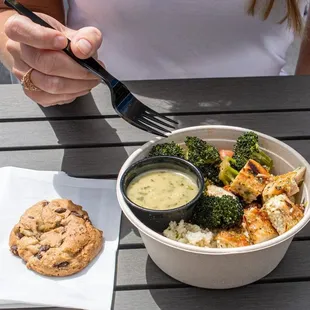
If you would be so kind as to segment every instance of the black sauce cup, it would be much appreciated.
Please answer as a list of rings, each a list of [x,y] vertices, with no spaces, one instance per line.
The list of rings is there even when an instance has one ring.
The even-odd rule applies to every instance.
[[[121,178],[120,185],[121,192],[127,204],[138,219],[150,228],[159,233],[162,233],[169,225],[170,221],[174,221],[178,222],[181,220],[187,221],[191,218],[193,210],[198,200],[204,192],[204,178],[200,171],[192,164],[186,160],[180,158],[168,156],[160,156],[156,157],[149,157],[132,164],[124,173]],[[171,169],[187,175],[193,179],[198,188],[198,193],[193,199],[183,206],[167,210],[154,210],[142,207],[136,204],[129,199],[126,193],[128,186],[134,178],[146,172],[160,169]]]

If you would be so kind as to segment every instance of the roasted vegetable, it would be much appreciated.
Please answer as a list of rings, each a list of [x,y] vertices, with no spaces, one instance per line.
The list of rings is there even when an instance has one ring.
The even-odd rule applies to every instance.
[[[243,168],[249,159],[252,159],[256,161],[266,168],[269,172],[273,165],[273,160],[264,152],[260,148],[258,142],[258,135],[253,132],[246,132],[238,138],[234,147],[234,153],[233,158],[236,160],[235,167],[239,172]]]
[[[208,165],[218,165],[221,161],[219,153],[217,149],[213,146],[207,143],[207,142],[196,137],[188,137],[190,136],[186,137],[185,142],[187,149],[186,155],[187,159],[199,169],[203,172],[203,168],[207,166]]]
[[[184,159],[185,155],[183,150],[179,145],[172,141],[172,142],[160,144],[158,144],[152,147],[150,152],[149,153],[148,157],[159,156],[172,156],[182,158]]]
[[[238,174],[238,171],[231,166],[236,164],[236,160],[230,157],[226,156],[223,160],[220,165],[219,179],[223,182],[224,185],[228,185],[235,179]]]
[[[243,215],[243,208],[239,200],[233,197],[226,195],[219,197],[211,196],[207,196],[203,195],[193,211],[192,222],[202,227],[210,229],[227,229],[238,226],[242,223]]]
[[[223,184],[221,180],[219,178],[220,169],[218,165],[213,165],[209,164],[211,165],[207,165],[200,169],[205,178],[205,182],[208,184],[211,184],[219,186],[223,186]]]
[[[226,156],[230,157],[233,157],[234,154],[232,150],[227,150],[221,149],[220,148],[219,153],[222,161]]]

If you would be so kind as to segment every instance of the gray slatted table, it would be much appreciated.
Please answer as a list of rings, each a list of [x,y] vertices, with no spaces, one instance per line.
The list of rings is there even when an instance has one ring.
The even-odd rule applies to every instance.
[[[42,109],[26,97],[18,85],[0,85],[0,166],[16,166],[26,168],[44,170],[62,170],[75,177],[116,178],[119,169],[130,153],[153,136],[130,126],[116,116],[110,104],[109,91],[102,85],[93,90],[91,95],[86,96],[67,106]],[[147,104],[179,121],[182,127],[204,124],[220,124],[246,127],[266,133],[287,142],[310,161],[310,77],[271,77],[261,78],[161,81],[153,81],[127,82],[128,86]],[[241,309],[310,309],[310,225],[297,235],[283,261],[275,271],[257,283],[238,289],[226,291],[212,291],[192,288],[172,279],[159,270],[149,257],[137,232],[126,219],[122,217],[121,234],[118,256],[116,280],[113,308],[118,310],[171,309],[208,309],[225,310],[233,305]]]

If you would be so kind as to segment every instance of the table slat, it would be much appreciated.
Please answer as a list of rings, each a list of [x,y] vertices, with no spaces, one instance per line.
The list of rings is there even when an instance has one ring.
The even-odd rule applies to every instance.
[[[97,178],[112,177],[116,178],[119,170],[127,158],[138,147],[111,147],[107,148],[83,148],[63,149],[41,150],[12,151],[0,152],[0,167],[9,166],[22,167],[22,168],[38,170],[63,171],[72,176],[76,177]]]
[[[283,110],[290,109],[309,109],[308,99],[310,92],[309,88],[310,76],[300,76],[298,77],[278,77],[219,79],[204,79],[161,81],[146,81],[126,82],[127,86],[146,104],[163,113],[195,113],[199,112],[210,113],[218,112],[257,111]],[[115,112],[110,103],[110,92],[104,84],[93,89],[91,94],[80,99],[74,104],[58,107],[43,109],[26,96],[19,85],[0,85],[0,119],[41,118],[83,117],[88,116],[115,115]]]
[[[163,289],[145,290],[123,291],[116,292],[114,310],[146,310],[170,310],[174,309],[183,310],[193,309],[220,310],[234,309],[245,310],[271,310],[278,309],[285,310],[310,309],[310,300],[309,296],[310,282],[298,282],[296,283],[264,284],[252,285],[234,290],[206,290],[193,288],[171,289],[167,288]]]
[[[130,125],[121,119],[115,118],[109,119],[97,119],[54,121],[10,122],[0,123],[0,149],[11,148],[33,148],[60,147],[99,146],[142,143],[155,137]],[[181,129],[188,126],[205,125],[209,124],[239,126],[262,132],[266,134],[280,138],[291,138],[310,137],[310,127],[304,125],[310,120],[310,112],[287,112],[283,113],[260,113],[223,115],[219,114],[207,116],[203,115],[191,116],[177,116],[173,118],[179,121]]]

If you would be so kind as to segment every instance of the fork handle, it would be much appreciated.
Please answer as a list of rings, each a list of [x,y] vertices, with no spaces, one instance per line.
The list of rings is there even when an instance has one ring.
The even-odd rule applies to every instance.
[[[119,81],[115,78],[100,65],[95,59],[91,57],[83,60],[76,57],[71,50],[70,43],[72,42],[68,38],[68,43],[67,47],[63,49],[66,54],[78,63],[89,71],[90,71],[101,79],[110,87],[114,87]],[[56,30],[55,28],[54,28],[30,10],[25,7],[17,1],[13,0],[5,0],[4,3],[9,7],[13,9],[22,15],[27,17],[33,21],[33,22],[42,26]]]

